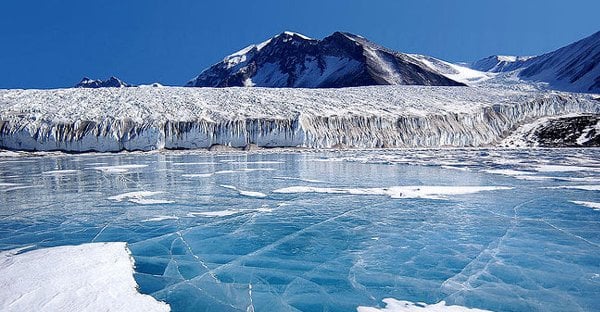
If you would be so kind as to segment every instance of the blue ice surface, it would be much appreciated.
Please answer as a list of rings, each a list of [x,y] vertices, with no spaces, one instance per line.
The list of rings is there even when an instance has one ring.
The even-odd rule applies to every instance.
[[[36,248],[94,242],[127,241],[136,262],[135,278],[142,292],[169,303],[174,311],[281,311],[355,311],[357,306],[382,306],[382,298],[434,303],[444,300],[449,304],[500,311],[598,311],[600,304],[600,212],[571,201],[600,202],[600,191],[558,187],[600,184],[600,150],[465,150],[402,150],[311,152],[207,153],[182,152],[62,155],[48,155],[41,157],[6,157],[0,159],[0,251],[32,245]],[[383,195],[358,195],[318,193],[273,193],[277,189],[293,186],[328,188],[383,188],[403,185],[508,186],[514,189],[479,192],[442,198],[393,198]],[[531,180],[489,172],[485,170],[508,170],[525,171]],[[153,195],[114,199],[116,195],[138,191],[161,192]],[[237,190],[265,193],[266,197],[245,196]],[[562,164],[556,171],[543,170],[544,166]]]

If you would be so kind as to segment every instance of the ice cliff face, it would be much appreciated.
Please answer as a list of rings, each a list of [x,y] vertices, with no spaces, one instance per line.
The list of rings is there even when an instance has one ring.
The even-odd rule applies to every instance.
[[[332,88],[374,85],[423,85],[458,86],[464,84],[448,77],[417,59],[405,54],[389,50],[373,43],[360,36],[347,33],[337,32],[319,41],[293,32],[284,32],[260,44],[253,45],[226,57],[220,62],[203,71],[200,75],[187,83],[188,87],[227,87],[234,86]]]
[[[252,145],[263,147],[300,147],[315,148],[348,147],[364,148],[379,147],[441,147],[485,146],[497,143],[519,125],[546,116],[555,116],[570,113],[600,113],[600,103],[589,96],[563,93],[525,92],[478,87],[445,87],[382,86],[341,89],[187,88],[118,88],[39,90],[0,90],[0,148],[19,150],[103,151],[209,148],[218,145],[243,148]]]

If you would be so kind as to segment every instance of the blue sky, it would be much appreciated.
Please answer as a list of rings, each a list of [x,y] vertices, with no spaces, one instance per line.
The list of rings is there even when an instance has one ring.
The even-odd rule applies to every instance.
[[[285,30],[292,30],[314,38],[322,38],[337,30],[360,34],[380,44],[399,51],[425,54],[451,61],[470,61],[494,54],[534,55],[547,52],[582,38],[600,30],[600,1],[594,0],[507,0],[503,1],[471,0],[456,1],[436,0],[405,1],[397,0],[336,0],[280,1],[270,0],[243,1],[165,0],[115,0],[93,1],[69,0],[17,0],[0,2],[0,88],[47,88],[72,86],[84,76],[103,79],[113,75],[133,84],[160,82],[167,85],[181,85],[223,57],[252,43],[259,42]]]

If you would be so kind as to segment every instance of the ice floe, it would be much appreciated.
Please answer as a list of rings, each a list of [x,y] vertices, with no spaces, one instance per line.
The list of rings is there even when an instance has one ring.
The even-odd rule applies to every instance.
[[[125,243],[115,242],[113,243],[96,243],[73,246],[64,246],[41,249],[19,253],[15,250],[0,252],[0,289],[0,310],[5,311],[170,311],[169,304],[158,301],[150,296],[141,294],[136,289],[137,285],[133,277],[133,260],[130,256]]]

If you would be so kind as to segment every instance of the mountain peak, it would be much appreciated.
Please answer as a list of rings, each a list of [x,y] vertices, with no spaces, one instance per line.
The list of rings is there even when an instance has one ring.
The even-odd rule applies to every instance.
[[[118,88],[123,87],[130,87],[132,86],[124,82],[116,77],[112,76],[106,80],[94,80],[87,77],[84,77],[79,83],[74,86],[76,88],[95,88],[114,87]]]
[[[285,31],[276,36],[293,37],[297,37],[306,40],[316,40],[309,37],[299,33],[291,31]]]
[[[336,32],[321,40],[316,40],[295,32],[286,31],[259,44],[251,45],[224,58],[222,62],[215,64],[185,85],[192,87],[219,87],[242,86],[279,87],[324,88],[348,87],[370,85],[410,84],[421,85],[463,85],[426,66],[410,57],[375,44],[360,36],[344,32]]]

